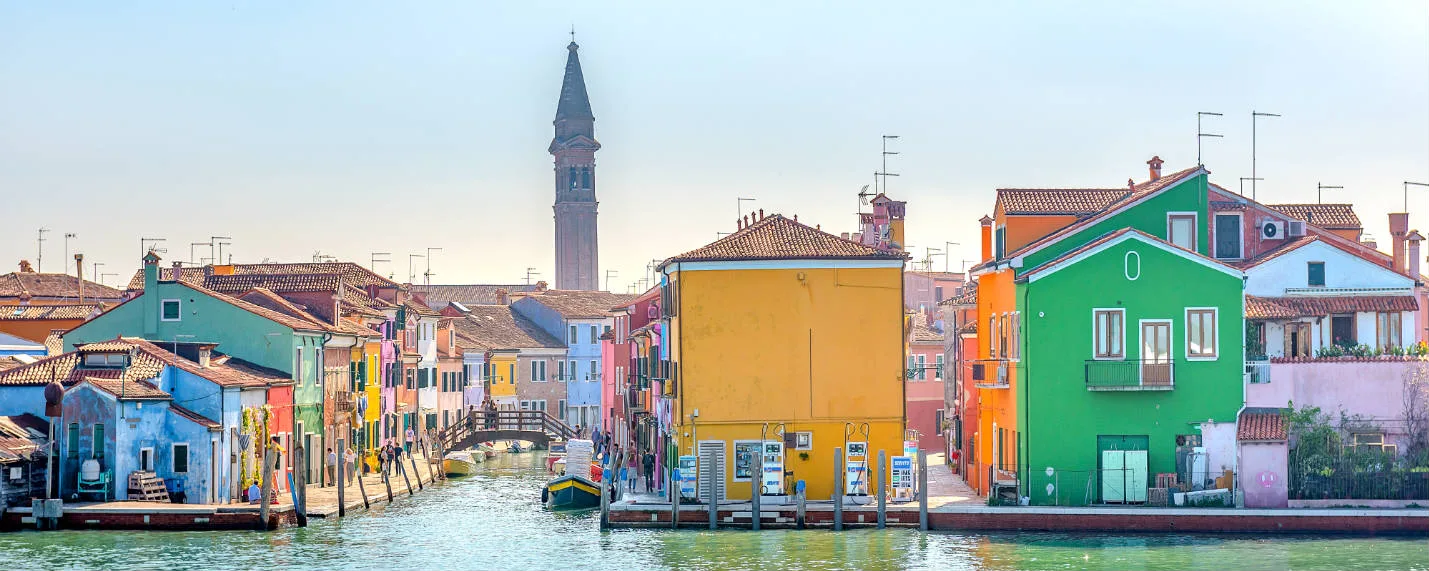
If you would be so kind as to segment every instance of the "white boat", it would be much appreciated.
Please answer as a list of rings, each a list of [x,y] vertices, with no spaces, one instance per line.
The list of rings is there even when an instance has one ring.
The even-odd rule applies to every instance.
[[[443,469],[448,476],[466,476],[474,473],[476,466],[476,462],[473,458],[474,454],[467,451],[455,451],[447,454],[443,460]]]
[[[490,459],[496,457],[496,452],[495,448],[487,444],[479,444],[474,448],[473,456],[476,456],[478,451],[485,459]]]

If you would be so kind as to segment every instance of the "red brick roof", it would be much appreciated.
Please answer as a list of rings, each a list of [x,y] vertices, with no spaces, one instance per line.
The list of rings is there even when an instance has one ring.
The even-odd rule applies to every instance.
[[[104,305],[100,304],[86,304],[82,305],[0,305],[0,320],[63,320],[86,319],[90,316],[103,311]]]
[[[978,281],[974,280],[965,283],[960,293],[939,303],[940,306],[976,306],[978,299]]]
[[[85,374],[72,385],[69,385],[69,390],[81,382],[86,382],[97,388],[124,400],[166,400],[171,398],[170,394],[161,390],[150,382],[142,380],[135,380],[129,377],[113,378]],[[94,371],[84,371],[89,374]]]
[[[203,282],[204,287],[223,293],[243,293],[259,287],[278,293],[299,292],[336,292],[342,289],[342,280],[339,274],[236,274],[232,275],[207,275]]]
[[[328,327],[320,322],[293,316],[237,298],[207,289],[200,285],[183,282],[178,282],[182,285],[219,300],[273,321],[291,329],[307,331],[326,331]]]
[[[464,349],[478,350],[540,348],[565,348],[565,344],[546,332],[529,320],[515,313],[509,306],[502,305],[470,306],[470,313],[461,318],[455,318],[453,322],[458,336],[456,345]]]
[[[1399,296],[1393,295],[1379,296],[1367,295],[1267,297],[1249,295],[1245,297],[1245,319],[1289,319],[1301,317],[1312,317],[1343,313],[1374,312],[1417,311],[1418,305],[1414,296],[1406,295]]]
[[[876,249],[805,225],[775,213],[754,222],[730,235],[721,238],[707,245],[664,260],[661,267],[678,262],[760,260],[805,259],[906,259],[905,253]]]
[[[0,299],[11,298],[26,298],[79,299],[79,278],[65,274],[26,272],[14,272],[0,275]],[[86,300],[100,299],[105,300],[117,300],[122,297],[122,292],[101,284],[85,280],[83,293]]]
[[[1361,229],[1362,225],[1354,211],[1352,204],[1277,204],[1266,206],[1296,219],[1328,229]]]
[[[197,363],[174,354],[162,345],[138,338],[121,338],[113,340],[82,345],[72,352],[42,359],[31,364],[0,371],[0,385],[44,385],[55,379],[68,387],[82,379],[117,379],[121,376],[133,380],[151,379],[158,376],[165,366],[172,366],[226,387],[258,387],[289,382],[288,376],[276,370],[268,369],[215,353],[208,368],[202,368]],[[119,368],[86,368],[81,365],[84,354],[103,352],[127,352],[132,348],[137,348],[127,370]]]
[[[362,288],[371,286],[384,287],[400,287],[397,283],[355,263],[349,262],[324,262],[320,263],[280,263],[236,264],[232,265],[233,275],[251,275],[332,274],[340,275],[346,285]],[[202,285],[208,276],[213,273],[213,265],[201,267],[186,267],[181,269],[179,281]],[[126,289],[132,291],[142,290],[144,286],[144,277],[142,267],[131,279]],[[160,268],[160,281],[174,281],[172,268]]]
[[[412,285],[412,291],[423,295],[425,302],[431,306],[445,306],[448,302],[455,301],[467,306],[480,305],[498,305],[501,290],[508,295],[517,293],[538,291],[545,288],[544,281],[536,284],[506,284],[428,285]]]
[[[537,293],[522,294],[518,297],[525,297],[550,308],[565,318],[602,318],[614,315],[613,308],[628,304],[639,296],[631,294],[616,294],[602,291],[549,290]]]
[[[1287,430],[1282,412],[1277,409],[1270,409],[1248,408],[1240,416],[1237,427],[1237,436],[1239,441],[1283,441],[1287,439]]]
[[[997,189],[997,201],[1002,207],[1004,215],[1085,215],[1099,212],[1132,193],[1130,188],[1117,189]]]
[[[945,338],[942,333],[932,328],[920,323],[915,323],[912,328],[911,337],[910,342],[914,344],[941,344]]]

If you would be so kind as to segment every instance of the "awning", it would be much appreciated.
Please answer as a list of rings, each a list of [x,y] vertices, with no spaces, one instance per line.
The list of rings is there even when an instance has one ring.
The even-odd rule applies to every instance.
[[[1291,319],[1303,317],[1320,317],[1335,314],[1366,312],[1412,312],[1418,310],[1418,304],[1413,296],[1306,296],[1264,297],[1248,295],[1245,298],[1245,318],[1250,319],[1272,320],[1277,319]]]

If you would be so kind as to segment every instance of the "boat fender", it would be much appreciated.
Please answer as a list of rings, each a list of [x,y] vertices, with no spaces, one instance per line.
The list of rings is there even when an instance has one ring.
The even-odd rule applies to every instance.
[[[543,487],[541,491],[541,500],[543,504],[549,501],[549,488]]]

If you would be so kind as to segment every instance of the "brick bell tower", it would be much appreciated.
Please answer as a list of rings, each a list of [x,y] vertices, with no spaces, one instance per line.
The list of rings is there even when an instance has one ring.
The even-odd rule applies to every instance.
[[[595,190],[595,152],[602,147],[594,138],[594,117],[588,97],[578,56],[578,47],[573,38],[568,47],[568,57],[554,124],[554,137],[548,149],[554,160],[556,195],[554,206],[555,234],[555,288],[565,290],[598,290],[597,205]]]

